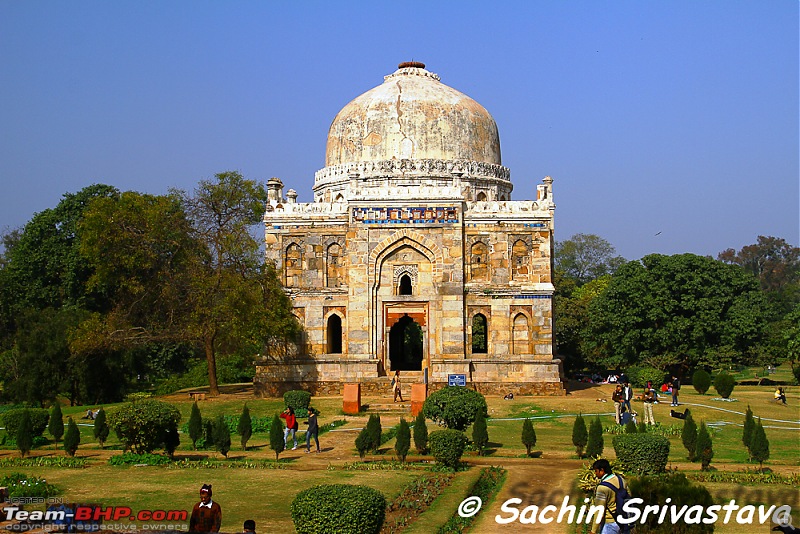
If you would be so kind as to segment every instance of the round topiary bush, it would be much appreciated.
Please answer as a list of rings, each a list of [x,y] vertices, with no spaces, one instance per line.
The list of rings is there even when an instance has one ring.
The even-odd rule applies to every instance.
[[[670,443],[668,438],[654,434],[628,433],[615,436],[613,440],[613,446],[615,450],[618,463],[626,473],[647,474],[665,473],[670,447]]]
[[[733,376],[728,374],[724,372],[722,372],[716,376],[714,380],[714,387],[717,392],[721,397],[726,399],[730,397],[735,385],[735,380]]]
[[[664,382],[665,372],[652,367],[640,366],[631,366],[626,371],[630,384],[635,387],[642,388],[646,386],[648,381],[652,382],[655,385]]]
[[[109,412],[108,419],[109,427],[114,430],[120,440],[135,453],[148,453],[163,446],[168,439],[168,433],[176,431],[181,418],[180,412],[175,406],[158,400],[148,399],[119,407]]]
[[[310,403],[312,395],[309,392],[301,390],[292,390],[284,393],[284,406],[293,408],[296,412],[300,409],[306,412]]]
[[[291,512],[295,528],[298,534],[378,534],[384,521],[387,503],[383,494],[376,490],[366,486],[342,484],[330,484],[328,485],[318,485],[298,493],[291,505]]]
[[[461,386],[449,386],[430,394],[423,406],[423,412],[425,417],[443,425],[449,429],[464,430],[474,422],[478,409],[488,416],[485,397],[476,391]]]
[[[703,395],[707,392],[711,385],[711,377],[709,373],[702,369],[698,369],[693,373],[692,378],[692,384],[694,388],[699,394]]]
[[[434,431],[430,434],[428,441],[431,453],[437,462],[452,468],[458,468],[462,456],[466,448],[468,441],[467,437],[463,432],[451,429]]]

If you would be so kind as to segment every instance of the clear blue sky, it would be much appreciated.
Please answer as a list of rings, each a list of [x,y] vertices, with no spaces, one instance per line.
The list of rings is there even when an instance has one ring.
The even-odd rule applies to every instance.
[[[515,199],[530,199],[542,177],[552,175],[556,204],[556,239],[563,240],[578,232],[600,234],[630,260],[652,252],[709,254],[754,243],[759,234],[782,237],[797,246],[800,223],[798,108],[798,1],[645,1],[391,2],[25,1],[0,0],[0,231],[23,225],[34,213],[56,205],[62,195],[96,182],[149,193],[164,193],[170,187],[188,188],[220,171],[239,170],[248,178],[265,180],[276,175],[310,202],[314,171],[324,166],[325,138],[332,118],[347,102],[376,85],[402,61],[421,60],[447,84],[471,96],[491,112],[499,126],[504,164],[511,169]]]

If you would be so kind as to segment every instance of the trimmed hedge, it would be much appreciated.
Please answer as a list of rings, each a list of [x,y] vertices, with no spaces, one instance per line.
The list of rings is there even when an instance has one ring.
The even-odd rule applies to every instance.
[[[683,473],[671,473],[662,475],[637,477],[631,478],[629,485],[631,495],[641,499],[649,505],[674,506],[676,510],[685,507],[694,507],[698,506],[705,510],[715,503],[709,491],[702,484],[691,484]],[[644,524],[637,523],[643,532],[660,533],[705,534],[714,532],[714,524],[686,522],[689,514],[682,516],[679,520],[660,523],[656,514],[651,514]]]
[[[298,408],[307,413],[307,409],[310,404],[312,395],[309,392],[300,390],[291,390],[283,394],[284,402],[286,407],[292,407],[297,415]]]
[[[383,494],[376,490],[366,486],[343,484],[332,484],[328,485],[318,485],[298,493],[291,505],[291,513],[297,534],[379,534],[385,518],[387,502]]]
[[[714,380],[714,387],[718,394],[723,398],[729,398],[734,388],[735,384],[735,380],[733,376],[723,372],[718,374]]]
[[[703,395],[707,392],[711,385],[711,377],[709,373],[702,369],[698,369],[693,373],[692,378],[692,384],[694,388],[699,394]]]
[[[670,442],[666,437],[650,434],[621,434],[613,438],[613,444],[619,464],[623,471],[627,473],[646,474],[656,474],[665,472],[670,448]]]
[[[135,403],[122,406],[109,412],[108,417],[109,425],[126,447],[139,454],[152,452],[154,449],[163,447],[168,438],[167,433],[176,429],[181,418],[179,410],[173,405],[156,400],[146,399]]]
[[[458,468],[462,456],[467,446],[468,440],[465,434],[461,431],[450,429],[433,431],[429,436],[428,442],[432,454],[437,462],[452,468]]]
[[[478,411],[482,411],[484,415],[488,417],[486,399],[478,392],[465,387],[455,386],[448,386],[431,394],[425,401],[423,407],[423,412],[426,418],[445,425],[449,429],[453,429],[463,431],[474,422]]]
[[[27,410],[30,419],[32,436],[41,436],[48,425],[50,415],[48,409],[32,408],[19,408],[10,410],[2,414],[2,418],[5,428],[7,436],[15,437],[22,417],[23,412]]]

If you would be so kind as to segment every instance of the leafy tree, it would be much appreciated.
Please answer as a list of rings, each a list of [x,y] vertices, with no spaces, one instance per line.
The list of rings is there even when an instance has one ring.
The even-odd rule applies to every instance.
[[[136,454],[149,453],[158,448],[163,447],[169,431],[173,428],[177,428],[181,418],[180,411],[173,405],[153,399],[145,399],[118,408],[108,414],[109,425],[115,432],[124,445],[126,449],[130,448]]]
[[[242,450],[247,450],[247,442],[250,438],[252,434],[252,423],[249,411],[249,409],[245,403],[238,423],[237,430],[241,437]]]
[[[222,454],[226,459],[231,446],[231,440],[230,431],[222,415],[219,415],[214,424],[214,443],[216,450]],[[281,426],[279,422],[279,427]]]
[[[603,431],[601,422],[598,415],[590,422],[586,451],[586,456],[590,458],[597,458],[601,456],[604,448]]]
[[[26,454],[28,454],[32,448],[33,442],[32,428],[30,416],[27,410],[24,410],[22,417],[15,436],[17,449],[20,451],[20,456],[24,458]]]
[[[283,452],[285,448],[285,444],[283,432],[283,426],[277,413],[273,418],[270,428],[270,448],[275,452],[277,461],[281,452]]]
[[[562,271],[582,284],[598,278],[604,275],[611,274],[625,261],[622,257],[616,256],[615,248],[606,240],[596,235],[578,233],[565,241],[556,243],[554,254],[555,269]]]
[[[419,454],[425,454],[428,449],[428,432],[424,413],[420,411],[415,420],[413,432],[414,445]]]
[[[733,376],[728,374],[724,372],[721,372],[715,377],[714,382],[714,387],[717,392],[721,397],[725,398],[729,398],[734,388],[735,384],[735,380]]]
[[[757,426],[754,427],[750,445],[751,458],[759,462],[761,471],[763,471],[763,462],[769,459],[770,454],[768,441],[760,417]]]
[[[533,425],[530,419],[526,418],[523,423],[522,432],[522,436],[521,436],[523,445],[525,445],[526,449],[526,455],[529,457],[531,453],[531,448],[536,445],[537,437]],[[585,432],[585,426],[584,429]]]
[[[60,404],[56,399],[51,409],[48,425],[48,430],[55,440],[55,448],[57,449],[58,442],[64,434],[64,428],[63,417]]]
[[[474,421],[477,413],[481,411],[487,416],[487,407],[485,399],[479,392],[461,386],[448,386],[433,393],[424,401],[423,410],[425,417],[443,424],[448,428],[464,431]]]
[[[704,422],[701,422],[701,425],[697,433],[696,446],[696,456],[701,462],[701,470],[706,471],[708,470],[711,461],[713,457],[713,452],[712,441],[707,428]]]
[[[737,265],[758,279],[762,289],[770,291],[779,290],[789,284],[800,282],[800,248],[791,245],[783,239],[770,236],[758,236],[756,244],[745,246],[738,252],[733,249],[728,249],[718,254],[718,259],[726,263]]]
[[[693,373],[692,378],[692,384],[694,388],[699,394],[703,395],[707,392],[711,385],[711,377],[708,372],[702,369],[698,369]]]
[[[681,439],[684,446],[688,452],[688,459],[694,462],[697,458],[697,426],[693,419],[691,413],[687,410],[681,434]]]
[[[101,407],[96,414],[93,427],[93,432],[95,439],[97,439],[102,449],[104,448],[104,444],[109,435],[110,431],[106,418],[106,411]]]
[[[752,453],[750,450],[752,439],[756,424],[752,411],[749,405],[748,405],[745,416],[743,427],[742,442],[747,449],[750,457],[752,460]]]
[[[381,444],[381,439],[382,429],[380,417],[378,414],[371,414],[365,427],[370,441],[370,450],[377,452]]]
[[[405,462],[406,457],[410,448],[411,434],[409,426],[405,419],[401,418],[400,420],[395,443],[395,451],[402,462]]]
[[[590,304],[597,296],[603,292],[610,282],[612,276],[606,275],[578,286],[577,281],[556,270],[554,274],[554,283],[556,287],[556,292],[554,298],[554,313],[558,326],[556,333],[556,343],[558,353],[564,362],[567,369],[583,369],[586,365],[587,348],[585,344],[587,335],[588,313]]]
[[[572,443],[576,448],[576,452],[579,458],[583,458],[583,449],[587,446],[588,438],[588,433],[585,422],[581,414],[579,413],[573,425],[572,436]]]
[[[70,456],[75,456],[77,450],[80,443],[80,432],[77,425],[71,417],[69,417],[66,433],[64,439],[64,451]]]
[[[640,361],[649,366],[661,369],[674,365],[700,366],[717,364],[719,350],[728,347],[737,358],[745,356],[755,349],[763,338],[766,323],[763,314],[766,302],[758,287],[757,281],[737,267],[691,254],[667,256],[652,253],[638,261],[629,262],[618,269],[610,284],[590,305],[587,349],[596,363],[613,369]]]
[[[472,430],[472,439],[474,445],[478,451],[479,456],[482,456],[489,440],[486,421],[486,415],[479,409],[475,417]]]
[[[204,430],[202,417],[198,405],[195,400],[192,407],[188,424],[188,430],[190,438],[192,441],[193,450],[197,449],[196,443],[203,435]]]

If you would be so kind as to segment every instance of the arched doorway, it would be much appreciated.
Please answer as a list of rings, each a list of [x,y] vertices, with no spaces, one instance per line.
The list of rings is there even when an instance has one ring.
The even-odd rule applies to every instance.
[[[327,324],[327,339],[326,348],[328,354],[342,354],[342,323],[341,319],[338,315],[334,314],[329,317]]]
[[[405,371],[418,371],[422,369],[423,351],[423,332],[421,326],[406,314],[395,323],[390,330],[389,339],[389,351],[390,367],[392,371],[398,370]]]

